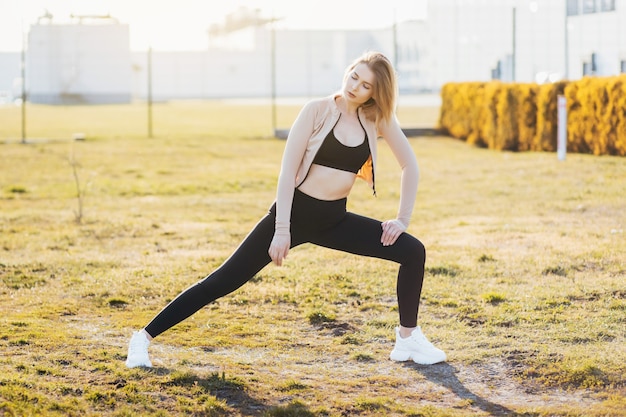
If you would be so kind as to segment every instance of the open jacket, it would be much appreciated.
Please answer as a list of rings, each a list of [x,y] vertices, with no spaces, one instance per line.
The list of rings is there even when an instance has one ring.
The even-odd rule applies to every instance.
[[[291,206],[295,188],[304,182],[316,155],[326,137],[341,116],[335,100],[338,95],[334,94],[327,97],[310,101],[303,107],[289,132],[283,158],[278,182],[276,202],[276,233],[289,233]],[[371,155],[356,175],[369,183],[375,195],[375,173],[377,157],[377,140],[379,136],[386,140],[399,163],[402,169],[400,206],[396,218],[408,227],[416,196],[419,173],[415,156],[395,117],[387,123],[379,123],[378,129],[374,121],[366,118],[359,107],[358,117],[367,134]]]

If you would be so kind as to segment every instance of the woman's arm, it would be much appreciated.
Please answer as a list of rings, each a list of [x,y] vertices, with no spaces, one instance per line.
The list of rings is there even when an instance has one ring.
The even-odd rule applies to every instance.
[[[281,168],[278,180],[276,200],[276,216],[275,233],[268,252],[274,263],[282,266],[282,260],[286,257],[290,247],[290,219],[292,202],[296,183],[297,172],[306,150],[308,141],[314,129],[315,111],[311,103],[307,103],[303,108],[290,129],[282,159]]]
[[[395,116],[387,123],[381,123],[379,127],[379,132],[389,145],[402,170],[401,179],[401,189],[399,207],[396,220],[393,220],[383,223],[383,236],[380,241],[384,244],[393,244],[399,235],[408,228],[410,221],[416,198],[419,178],[419,170],[417,160],[413,151]]]

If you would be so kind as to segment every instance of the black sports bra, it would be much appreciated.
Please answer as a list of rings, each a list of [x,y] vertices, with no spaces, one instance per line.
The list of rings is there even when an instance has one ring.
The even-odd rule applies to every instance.
[[[365,135],[365,139],[360,145],[353,147],[345,145],[338,141],[334,134],[334,126],[324,140],[313,161],[314,164],[325,166],[345,171],[352,172],[356,174],[370,156],[370,152],[367,134],[363,128]]]

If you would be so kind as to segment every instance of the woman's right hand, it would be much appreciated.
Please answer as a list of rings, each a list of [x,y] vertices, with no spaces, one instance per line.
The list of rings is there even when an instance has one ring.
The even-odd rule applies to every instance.
[[[269,248],[268,253],[274,264],[278,266],[282,266],[282,261],[286,258],[290,247],[290,234],[274,234],[272,241]]]

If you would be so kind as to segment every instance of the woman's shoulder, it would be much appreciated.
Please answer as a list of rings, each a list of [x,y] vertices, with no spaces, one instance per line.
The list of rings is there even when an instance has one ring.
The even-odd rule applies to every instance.
[[[314,98],[305,103],[304,108],[317,109],[331,109],[336,107],[335,98],[335,94],[329,96],[321,97]]]
[[[311,99],[305,103],[302,108],[301,113],[313,118],[316,120],[325,118],[328,114],[338,110],[333,96],[329,96],[325,97],[320,97]]]

